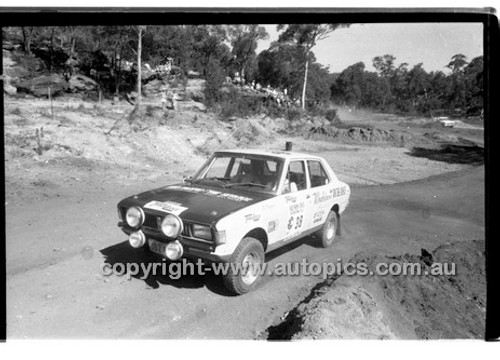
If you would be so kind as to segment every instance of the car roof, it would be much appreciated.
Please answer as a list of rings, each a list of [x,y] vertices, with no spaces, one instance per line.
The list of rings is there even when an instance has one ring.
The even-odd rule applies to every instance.
[[[278,150],[270,150],[248,149],[234,149],[230,150],[221,150],[214,152],[218,154],[225,153],[251,155],[265,156],[286,159],[321,159],[320,157],[313,155],[295,152],[290,151]]]

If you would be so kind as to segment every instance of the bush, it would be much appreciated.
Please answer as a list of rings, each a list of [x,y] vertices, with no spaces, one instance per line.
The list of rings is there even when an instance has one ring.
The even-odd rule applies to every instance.
[[[205,98],[208,106],[211,106],[215,103],[220,102],[222,93],[221,92],[222,85],[225,79],[225,76],[222,68],[216,61],[210,60],[207,67],[206,83],[205,90]]]
[[[339,117],[337,115],[337,110],[335,109],[328,109],[325,113],[324,115],[327,120],[332,124],[340,121]]]
[[[276,117],[280,115],[280,111],[277,105],[270,102],[260,96],[243,94],[233,87],[229,92],[221,94],[221,99],[219,103],[220,109],[220,114],[223,119],[227,119],[233,117],[246,117],[264,113],[271,117]]]
[[[305,111],[298,107],[290,107],[287,111],[287,119],[290,121],[297,120],[301,118],[304,115]]]
[[[42,61],[33,55],[29,55],[22,52],[12,52],[11,59],[18,64],[13,68],[8,70],[8,74],[13,78],[17,80],[32,78],[37,76],[46,69]]]

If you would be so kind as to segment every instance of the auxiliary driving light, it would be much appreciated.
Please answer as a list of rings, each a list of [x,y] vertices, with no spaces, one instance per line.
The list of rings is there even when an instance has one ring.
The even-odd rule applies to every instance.
[[[161,223],[161,229],[164,234],[168,237],[170,238],[174,238],[178,237],[181,233],[183,228],[183,225],[181,219],[175,215],[171,214],[167,214],[164,218]]]
[[[179,241],[175,240],[177,241],[170,242],[166,245],[165,252],[166,255],[168,259],[173,261],[177,260],[181,258],[183,254],[183,249],[182,245]]]
[[[129,237],[129,241],[130,245],[134,248],[138,248],[143,247],[146,241],[146,238],[143,232],[139,230],[139,231],[132,233]]]

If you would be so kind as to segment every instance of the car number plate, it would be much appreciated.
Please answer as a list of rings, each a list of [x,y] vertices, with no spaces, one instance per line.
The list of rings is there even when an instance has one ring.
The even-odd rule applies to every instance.
[[[150,250],[158,254],[166,256],[165,255],[166,244],[150,239],[148,239],[148,243]]]

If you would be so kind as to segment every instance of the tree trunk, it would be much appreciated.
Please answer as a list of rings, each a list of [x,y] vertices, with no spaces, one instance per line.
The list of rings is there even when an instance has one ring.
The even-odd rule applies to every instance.
[[[115,54],[115,63],[114,65],[116,70],[115,73],[115,95],[118,96],[119,92],[120,85],[121,69],[121,52],[120,50],[119,59],[117,62]]]
[[[140,107],[141,105],[141,85],[142,67],[141,63],[142,41],[142,26],[138,26],[138,38],[137,59],[138,68],[137,83],[137,106]]]
[[[55,28],[52,28],[50,39],[49,58],[49,71],[52,72],[53,70],[53,51]]]
[[[23,41],[23,48],[26,53],[30,55],[31,55],[31,41],[33,29],[34,28],[30,28],[22,27]]]
[[[307,84],[308,66],[308,51],[306,54],[306,59],[304,75],[304,80],[302,92],[302,109],[305,109],[306,91]]]
[[[76,38],[74,37],[71,38],[70,53],[70,57],[72,58],[74,56],[76,43]]]

